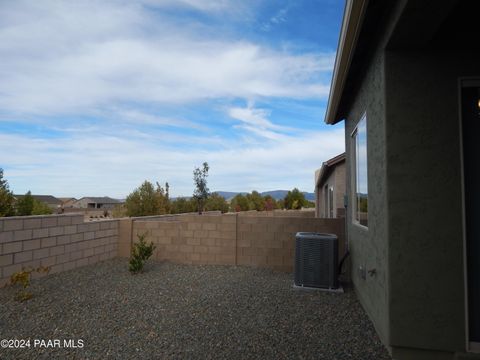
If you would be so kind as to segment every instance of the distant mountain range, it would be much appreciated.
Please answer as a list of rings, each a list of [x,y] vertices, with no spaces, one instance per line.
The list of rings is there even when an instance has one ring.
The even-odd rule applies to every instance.
[[[271,196],[276,200],[284,199],[288,192],[288,190],[275,190],[271,191],[267,191],[259,193],[263,196],[269,195]],[[238,194],[242,194],[244,195],[248,193],[246,192],[236,192],[220,191],[216,191],[219,195],[223,197],[227,200],[229,200],[236,196]],[[303,195],[304,193],[306,199],[310,201],[315,201],[315,194],[313,193],[303,192]]]

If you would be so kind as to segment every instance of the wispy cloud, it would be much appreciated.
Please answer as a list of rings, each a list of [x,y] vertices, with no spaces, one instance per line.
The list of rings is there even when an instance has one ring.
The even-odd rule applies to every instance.
[[[244,41],[231,41],[199,39],[197,29],[181,28],[167,21],[160,23],[140,6],[115,6],[116,2],[95,3],[93,10],[91,3],[49,2],[41,5],[17,3],[9,13],[10,19],[0,30],[0,107],[4,112],[49,114],[87,111],[127,101],[146,103],[186,103],[224,97],[252,98],[259,97],[324,98],[328,95],[328,84],[319,81],[319,73],[331,71],[334,54],[293,54]],[[209,2],[186,2],[201,7],[214,6]]]
[[[224,15],[226,13],[230,13],[234,12],[237,13],[241,11],[244,12],[249,8],[245,6],[248,2],[241,2],[230,0],[141,0],[140,2],[144,5],[155,7],[165,8],[175,8],[182,7],[191,8],[203,12],[212,13],[216,13],[220,12]]]
[[[277,188],[290,188],[297,186],[307,190],[313,190],[313,172],[320,165],[319,158],[327,159],[343,151],[343,129],[333,129],[325,132],[312,132],[301,137],[277,139],[273,142],[244,146],[235,146],[213,149],[205,149],[200,146],[194,151],[185,151],[167,146],[158,146],[154,142],[134,137],[130,138],[107,136],[76,137],[51,141],[18,135],[0,135],[0,141],[5,148],[18,148],[7,160],[8,170],[4,173],[16,192],[23,193],[30,189],[35,193],[51,193],[58,196],[67,195],[106,195],[123,197],[145,179],[167,181],[172,185],[173,195],[190,195],[192,188],[192,169],[207,160],[211,166],[210,187],[214,189],[231,190],[269,190]],[[32,154],[36,155],[36,161],[32,164]],[[20,142],[23,146],[17,147]]]
[[[188,128],[200,130],[206,128],[192,121],[182,119],[168,118],[154,115],[143,112],[136,110],[119,110],[116,114],[120,119],[128,122],[132,122],[136,124],[159,125],[167,126],[169,127]]]
[[[269,119],[271,111],[264,109],[254,108],[254,104],[250,101],[246,108],[235,107],[228,109],[228,115],[232,118],[241,121],[243,125],[237,125],[237,128],[241,128],[261,137],[272,140],[280,140],[285,138],[284,132],[291,132],[296,130],[291,127],[282,126],[272,123]]]
[[[287,21],[287,15],[290,9],[291,5],[290,2],[287,6],[283,7],[276,11],[274,15],[270,17],[268,21],[264,23],[261,27],[262,30],[267,31],[271,31],[272,27],[280,24]]]

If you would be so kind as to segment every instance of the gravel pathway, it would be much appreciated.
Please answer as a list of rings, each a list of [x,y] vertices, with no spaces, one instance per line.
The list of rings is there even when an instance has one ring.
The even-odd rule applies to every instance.
[[[133,276],[128,273],[126,259],[116,259],[32,281],[31,289],[35,296],[23,304],[12,300],[15,292],[11,286],[0,290],[0,339],[31,339],[30,348],[18,349],[0,349],[0,359],[166,359],[291,359],[390,359],[352,290],[347,290],[344,294],[296,290],[292,289],[292,275],[244,267],[216,266],[190,266],[150,261],[143,274]],[[48,341],[58,339],[61,347],[43,347],[54,344],[33,344],[35,339]],[[65,348],[63,341],[72,339],[79,346],[79,340],[83,340],[83,348]]]

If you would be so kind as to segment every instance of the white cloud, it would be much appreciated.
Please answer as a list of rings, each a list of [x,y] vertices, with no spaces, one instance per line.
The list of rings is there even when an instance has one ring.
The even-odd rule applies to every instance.
[[[273,123],[268,119],[270,115],[270,110],[254,108],[253,102],[249,102],[246,108],[234,107],[228,109],[228,115],[232,118],[240,121],[244,124],[235,126],[237,127],[246,130],[258,136],[272,140],[281,140],[286,138],[283,132],[292,132],[296,130],[290,127],[280,126]]]
[[[277,132],[271,131],[264,128],[260,128],[253,126],[248,125],[245,125],[241,126],[237,126],[237,128],[240,128],[249,132],[261,138],[278,141],[279,140],[285,139],[285,136]]]
[[[25,136],[0,134],[0,142],[4,148],[13,148],[18,149],[1,161],[5,171],[5,176],[14,192],[23,193],[30,189],[33,193],[50,193],[57,196],[84,196],[105,195],[124,197],[145,179],[170,183],[173,195],[189,195],[193,192],[192,169],[207,160],[211,168],[208,186],[213,190],[248,191],[255,189],[262,191],[283,188],[297,187],[310,192],[313,188],[313,174],[323,161],[342,152],[344,135],[343,128],[332,128],[331,130],[306,133],[302,136],[240,147],[236,145],[209,150],[199,146],[194,149],[182,150],[165,146],[159,146],[155,141],[147,139],[97,135],[45,140]],[[36,155],[32,163],[32,154]]]
[[[289,5],[277,11],[268,21],[268,22],[264,23],[261,28],[265,31],[270,31],[273,26],[280,24],[286,21],[287,21],[287,15],[290,8],[290,3]]]
[[[239,107],[230,108],[228,111],[229,116],[233,118],[254,126],[260,127],[266,129],[279,128],[266,118],[270,115],[270,111],[263,109],[254,109],[252,104],[249,104],[247,108],[237,108]]]
[[[198,25],[182,26],[162,18],[154,18],[141,6],[115,2],[64,2],[20,3],[3,3],[0,15],[9,15],[9,20],[0,29],[0,108],[3,112],[20,113],[55,114],[90,111],[125,101],[145,103],[187,103],[218,98],[288,97],[293,98],[325,98],[328,94],[328,84],[319,81],[319,75],[332,70],[334,54],[294,54],[257,45],[248,41],[206,40],[199,37]],[[187,5],[205,9],[221,5],[206,1],[186,1]]]
[[[233,9],[238,9],[240,4],[236,2],[229,0],[144,0],[143,3],[153,6],[164,7],[175,7],[182,6],[188,7],[204,12],[217,12],[221,11],[222,13],[230,11]]]
[[[135,110],[121,110],[119,109],[116,113],[116,115],[126,122],[131,122],[136,124],[157,125],[162,125],[171,127],[188,128],[201,130],[206,128],[194,122],[187,120],[174,118],[170,118],[149,114],[141,111]]]

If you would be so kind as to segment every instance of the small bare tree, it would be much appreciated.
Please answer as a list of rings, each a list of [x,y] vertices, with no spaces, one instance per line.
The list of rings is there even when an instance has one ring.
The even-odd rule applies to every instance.
[[[208,163],[204,161],[203,168],[195,168],[193,172],[193,176],[195,188],[193,195],[193,198],[196,200],[198,213],[201,214],[204,210],[206,201],[209,196],[209,190],[207,186],[207,180],[209,168]]]

